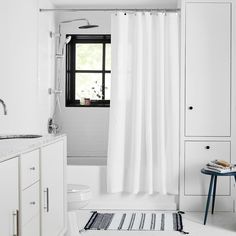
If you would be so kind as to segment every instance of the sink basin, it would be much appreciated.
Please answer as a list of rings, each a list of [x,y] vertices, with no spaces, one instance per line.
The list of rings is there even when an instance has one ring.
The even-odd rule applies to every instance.
[[[31,134],[28,134],[24,135],[0,135],[0,140],[5,139],[24,139],[39,138],[43,136],[41,135],[35,135]]]

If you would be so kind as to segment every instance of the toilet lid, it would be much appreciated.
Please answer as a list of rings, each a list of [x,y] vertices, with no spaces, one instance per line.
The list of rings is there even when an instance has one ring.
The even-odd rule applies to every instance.
[[[90,192],[90,187],[86,185],[80,185],[72,184],[68,184],[67,188],[67,192],[70,193],[78,193],[78,192],[82,193],[86,193]]]

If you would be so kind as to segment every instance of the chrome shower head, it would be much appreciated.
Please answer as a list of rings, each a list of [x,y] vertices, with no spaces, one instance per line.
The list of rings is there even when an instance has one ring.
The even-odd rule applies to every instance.
[[[60,25],[62,24],[74,22],[79,21],[86,21],[87,24],[85,25],[80,26],[77,28],[82,29],[87,29],[92,28],[99,27],[99,25],[93,25],[89,23],[88,19],[84,18],[79,18],[81,19],[76,19],[63,21],[59,23],[59,34],[60,32]]]
[[[92,25],[89,23],[86,25],[80,26],[77,28],[82,29],[87,29],[99,27],[98,25]]]

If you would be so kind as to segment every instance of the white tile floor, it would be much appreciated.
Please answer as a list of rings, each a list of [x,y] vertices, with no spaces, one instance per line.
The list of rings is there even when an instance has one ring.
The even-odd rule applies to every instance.
[[[189,231],[191,236],[208,236],[212,235],[217,236],[236,236],[236,213],[222,212],[216,212],[212,216],[209,212],[207,224],[204,227],[203,222],[204,213],[195,213],[189,212],[183,215],[184,230]],[[161,232],[157,231],[153,232],[143,232],[131,231],[127,232],[121,231],[123,232],[117,231],[87,231],[81,234],[78,232],[86,223],[89,218],[90,214],[90,210],[80,210],[75,212],[70,212],[69,216],[70,218],[70,223],[72,226],[72,231],[70,236],[82,236],[80,235],[89,236],[133,236],[146,236],[169,235],[167,236],[182,235],[178,232]]]

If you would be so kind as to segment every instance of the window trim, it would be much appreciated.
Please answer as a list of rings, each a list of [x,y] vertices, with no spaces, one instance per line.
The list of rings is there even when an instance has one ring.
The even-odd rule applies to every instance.
[[[72,34],[67,34],[66,36],[71,36],[71,40],[69,44],[67,44],[66,49],[66,72],[65,70],[66,76],[66,85],[65,103],[66,107],[110,107],[110,100],[105,100],[105,76],[107,73],[111,73],[111,71],[109,70],[105,70],[106,56],[106,49],[105,45],[111,43],[111,36],[108,34],[102,35],[88,34],[84,35]],[[84,105],[80,105],[80,100],[76,100],[75,97],[75,77],[76,73],[101,73],[102,75],[102,100],[91,100],[91,105],[88,106]],[[76,70],[75,65],[75,48],[77,43],[101,43],[103,46],[103,51],[102,70]]]

